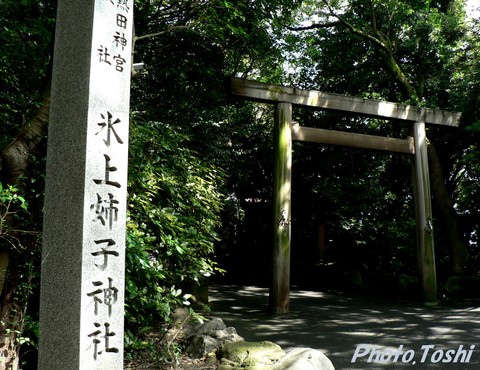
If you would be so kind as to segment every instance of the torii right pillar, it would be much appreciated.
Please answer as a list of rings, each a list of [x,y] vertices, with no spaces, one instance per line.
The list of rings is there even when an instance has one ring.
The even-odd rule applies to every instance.
[[[270,290],[270,309],[272,313],[279,314],[285,314],[289,312],[290,276],[291,211],[292,151],[292,135],[291,131],[292,115],[292,104],[283,102],[279,102],[276,106],[274,137],[275,141],[274,190],[274,235],[273,258],[273,269],[272,284]]]
[[[415,149],[414,172],[414,193],[416,212],[418,265],[419,267],[422,286],[424,303],[427,305],[433,305],[437,303],[437,289],[434,245],[432,207],[431,202],[430,182],[428,164],[427,143],[425,121],[425,111],[422,110],[421,119],[413,124],[413,132]]]

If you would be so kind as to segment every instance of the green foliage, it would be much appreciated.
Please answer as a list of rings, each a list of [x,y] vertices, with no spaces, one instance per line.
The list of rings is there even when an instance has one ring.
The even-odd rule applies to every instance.
[[[11,185],[5,186],[4,187],[0,181],[0,238],[5,242],[14,250],[20,251],[22,247],[19,243],[19,239],[14,235],[19,230],[9,230],[9,224],[8,219],[15,218],[19,218],[18,213],[21,211],[27,211],[28,205],[24,197],[20,195],[19,190],[15,187]]]
[[[329,263],[335,263],[338,269],[356,270],[362,273],[364,279],[384,271],[393,274],[407,273],[415,274],[416,267],[414,206],[412,197],[411,174],[411,166],[408,156],[334,146],[327,146],[305,143],[296,143],[294,147],[293,184],[293,216],[292,229],[294,246],[291,253],[302,262],[305,272],[308,266],[313,269],[312,261],[319,260],[317,232],[319,225],[323,225],[326,235],[323,260]],[[356,132],[391,134],[395,127],[383,122],[366,119],[347,117],[337,114],[315,114],[306,110],[297,110],[296,121],[307,122],[314,127],[332,128],[348,131],[354,128]],[[294,252],[296,245],[306,246],[299,252]]]
[[[462,219],[463,236],[471,243],[470,253],[477,255],[478,216],[478,193],[475,186],[478,137],[477,127],[479,86],[478,70],[478,23],[466,19],[462,1],[374,1],[356,0],[337,2],[314,0],[306,0],[288,16],[284,15],[278,23],[301,28],[314,24],[309,30],[295,30],[284,28],[281,34],[285,43],[278,43],[288,63],[287,80],[298,86],[371,98],[395,101],[408,101],[435,108],[463,111],[464,123],[468,130],[450,130],[431,128],[427,134],[440,154],[448,189],[454,197],[453,202]],[[332,240],[344,232],[353,233],[355,241],[368,246],[362,256],[370,252],[385,262],[368,264],[390,270],[401,271],[415,266],[414,250],[413,215],[409,165],[407,160],[396,161],[390,156],[377,156],[340,149],[321,148],[299,144],[294,153],[303,157],[294,164],[294,176],[299,176],[293,188],[304,186],[299,197],[310,208],[300,221],[313,224],[305,234],[312,233],[315,222],[310,215],[326,213]],[[314,120],[323,113],[297,114],[296,120],[304,125],[400,137],[408,135],[408,131],[397,123],[390,124],[327,114],[326,124]],[[445,269],[443,257],[450,252],[446,246],[447,235],[439,228],[436,238],[440,269]],[[405,79],[398,78],[390,55]],[[306,159],[313,162],[308,167],[301,162]],[[437,218],[440,214],[435,207],[434,213]]]
[[[0,2],[0,40],[2,40],[2,47],[0,51],[0,80],[3,87],[0,91],[0,121],[2,125],[0,140],[0,148],[2,149],[18,134],[18,130],[36,104],[37,94],[42,85],[48,67],[53,35],[55,11],[55,2],[33,0],[23,1],[5,0]]]
[[[3,319],[0,323],[0,334],[14,337],[15,343],[19,348],[22,354],[29,352],[34,353],[38,344],[38,316],[35,306],[32,315],[27,313],[27,304],[38,291],[39,285],[40,233],[36,229],[39,225],[31,220],[32,206],[35,202],[30,193],[22,196],[22,192],[16,187],[11,185],[5,186],[0,183],[0,249],[2,253],[2,262],[5,262],[6,251],[8,251],[10,265],[7,270],[0,272],[2,283],[6,273],[13,272],[8,281],[9,285],[15,283],[15,289],[9,291],[13,298],[11,311]],[[6,285],[2,285],[6,292]]]
[[[18,190],[15,186],[11,185],[3,186],[0,182],[0,201],[2,205],[5,209],[3,214],[8,214],[10,207],[14,204],[18,205],[22,209],[26,210],[28,205],[23,197],[18,194]]]
[[[371,98],[398,101],[406,100],[398,81],[387,70],[377,46],[344,27],[323,27],[301,32],[288,30],[284,25],[298,26],[337,20],[321,0],[287,1],[210,0],[136,1],[135,26],[137,37],[158,33],[158,36],[136,40],[135,62],[145,62],[145,69],[132,83],[132,111],[137,112],[131,130],[126,298],[127,346],[131,349],[145,346],[145,333],[160,322],[169,322],[173,307],[187,305],[190,297],[184,288],[219,270],[212,257],[219,242],[220,214],[224,220],[222,249],[244,273],[244,268],[236,258],[248,255],[248,262],[268,274],[271,223],[272,133],[272,107],[248,103],[228,104],[222,78],[232,75]],[[466,23],[460,1],[337,0],[328,2],[343,19],[372,36],[384,38],[405,75],[421,97],[421,105],[464,111],[464,130],[446,132],[430,128],[429,137],[441,145],[439,150],[457,212],[462,216],[464,237],[470,241],[471,253],[478,259],[480,179],[478,137],[480,117],[480,42],[479,22]],[[331,246],[349,243],[362,253],[355,263],[396,274],[411,272],[415,266],[413,214],[409,161],[404,157],[298,143],[294,155],[293,263],[301,259],[314,264],[318,222],[324,222]],[[36,94],[43,81],[52,49],[55,2],[30,0],[1,2],[0,38],[4,44],[0,52],[0,80],[5,88],[0,91],[1,149],[11,141],[37,101]],[[24,279],[18,291],[28,293],[35,287],[30,281],[38,267],[38,248],[20,248],[11,229],[6,229],[6,217],[22,218],[24,232],[40,229],[34,221],[40,219],[43,163],[37,159],[31,163],[37,170],[29,179],[22,179],[29,193],[10,187],[0,187],[0,237],[27,255],[19,261]],[[406,137],[406,128],[375,120],[295,111],[295,119],[304,125],[400,137]],[[449,281],[450,290],[465,283]]]
[[[159,123],[145,123],[134,117],[136,124],[132,126],[131,141],[127,246],[127,279],[126,283],[127,327],[131,334],[135,335],[157,323],[169,321],[173,307],[189,304],[190,294],[184,294],[182,287],[198,282],[219,270],[211,258],[215,244],[219,239],[217,229],[220,225],[221,195],[218,190],[221,180],[221,173],[212,166],[202,162],[194,152],[187,148],[188,141],[186,137]]]
[[[468,275],[464,276],[455,276],[451,277],[443,284],[441,288],[445,298],[450,299],[465,299],[478,298],[480,295],[480,277],[477,275]]]
[[[401,71],[416,91],[421,100],[426,98],[430,105],[440,106],[445,110],[450,69],[446,66],[458,50],[459,41],[464,31],[464,16],[460,2],[452,0],[447,8],[433,2],[417,1],[376,1],[354,0],[346,2],[329,2],[331,7],[327,8],[326,1],[316,0],[303,2],[290,21],[291,26],[300,26],[314,24],[327,24],[338,20],[337,15],[348,25],[359,32],[355,33],[343,24],[326,27],[315,27],[308,31],[297,32],[284,31],[284,37],[287,42],[281,47],[293,73],[289,76],[297,85],[313,87],[326,91],[345,93],[351,95],[361,95],[367,92],[378,94],[384,99],[395,101],[404,101],[410,97],[403,95],[401,84],[386,64],[386,59],[382,49],[388,49],[392,54]],[[384,44],[383,48],[371,40],[376,39]]]
[[[469,148],[465,149],[458,165],[459,167],[454,180],[456,186],[455,188],[456,210],[461,215],[463,228],[465,234],[465,238],[469,241],[471,255],[476,261],[475,265],[480,267],[480,257],[477,250],[479,244],[480,226],[480,159],[480,151],[477,145],[471,145]]]

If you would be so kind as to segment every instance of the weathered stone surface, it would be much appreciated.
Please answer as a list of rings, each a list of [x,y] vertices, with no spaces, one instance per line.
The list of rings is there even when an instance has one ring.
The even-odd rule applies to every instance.
[[[223,321],[218,318],[213,318],[213,319],[197,327],[190,331],[190,339],[185,352],[192,358],[201,358],[219,349],[223,345],[230,342],[243,341],[243,338],[238,335],[235,328],[231,327],[227,328]],[[181,311],[178,316],[182,316]]]
[[[186,349],[186,353],[193,358],[201,358],[207,355],[212,352],[216,351],[220,346],[221,342],[215,339],[210,336],[204,335],[199,335],[193,337],[190,342]]]
[[[178,340],[184,340],[190,337],[199,330],[202,324],[197,320],[194,319],[187,308],[178,308],[172,313],[173,322],[173,326],[166,335],[166,339],[168,340],[174,337]]]
[[[290,351],[273,366],[270,370],[333,370],[335,369],[331,361],[320,351],[309,348],[298,348]]]
[[[232,327],[229,327],[224,330],[219,330],[215,333],[214,337],[216,338],[224,344],[224,343],[233,342],[243,341],[245,339],[243,338],[237,334],[236,329]]]
[[[179,307],[181,308],[177,308],[173,311],[172,316],[174,323],[174,325],[176,325],[185,321],[189,318],[190,314],[189,310],[188,309],[184,307]]]
[[[276,344],[268,341],[258,342],[250,342],[240,341],[228,343],[222,346],[219,351],[220,365],[218,369],[221,370],[235,369],[260,370],[267,370],[281,358],[285,356],[285,352]]]
[[[204,335],[215,336],[216,332],[219,330],[224,330],[227,328],[222,319],[218,318],[212,318],[212,319],[201,326],[196,333],[196,335]]]
[[[217,370],[334,370],[334,367],[330,360],[321,352],[310,348],[300,348],[293,350],[286,354],[279,345],[268,341],[258,342],[246,342],[237,333],[235,328],[226,326],[220,318],[215,318],[199,327],[191,337],[190,342],[186,349],[186,353],[193,358],[202,358],[208,356],[215,356],[218,360]]]
[[[245,367],[243,367],[237,363],[234,362],[227,359],[221,359],[219,364],[216,369],[217,370],[245,370]]]
[[[94,0],[85,2],[57,0],[57,10],[47,151],[40,302],[40,328],[38,370],[88,369],[115,370],[123,369],[125,239],[127,195],[129,108],[132,46],[133,1]]]

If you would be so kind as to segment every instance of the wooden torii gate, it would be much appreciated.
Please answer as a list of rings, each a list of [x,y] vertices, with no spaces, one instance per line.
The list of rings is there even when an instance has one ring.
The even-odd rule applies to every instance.
[[[348,96],[262,83],[236,78],[230,78],[230,93],[235,96],[276,105],[274,134],[275,140],[274,195],[274,239],[272,284],[270,291],[270,308],[273,313],[287,313],[289,309],[290,275],[291,193],[292,140],[305,141],[403,153],[414,155],[414,195],[416,212],[418,265],[422,284],[424,303],[433,305],[437,300],[437,293],[431,199],[427,151],[426,123],[458,127],[461,116],[460,112],[449,112],[388,102],[368,100]],[[305,127],[292,123],[292,105],[306,106],[324,110],[344,111],[372,117],[411,122],[413,136],[406,139],[393,138]]]

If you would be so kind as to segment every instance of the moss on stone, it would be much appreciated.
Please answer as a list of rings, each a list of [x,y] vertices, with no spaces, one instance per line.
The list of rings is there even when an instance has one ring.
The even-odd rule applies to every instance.
[[[263,370],[269,368],[281,358],[285,356],[285,352],[276,344],[268,341],[256,342],[249,342],[242,341],[225,344],[220,350],[219,355],[221,364],[219,368],[221,370],[236,370],[240,369],[251,370]]]

